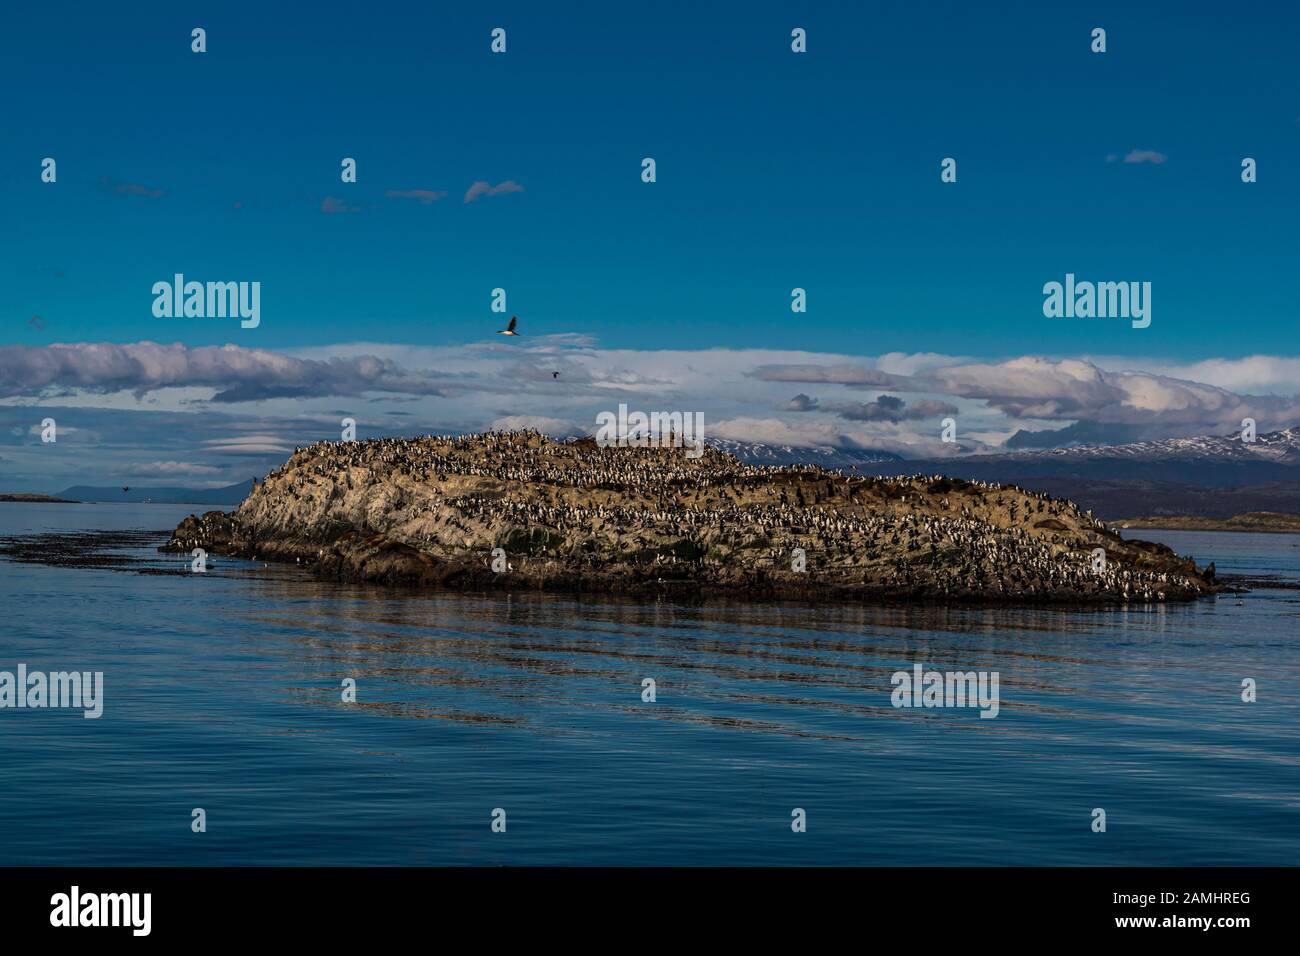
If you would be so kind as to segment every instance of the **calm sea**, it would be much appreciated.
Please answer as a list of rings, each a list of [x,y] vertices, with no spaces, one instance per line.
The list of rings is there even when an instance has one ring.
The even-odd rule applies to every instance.
[[[0,864],[1295,864],[1300,848],[1300,590],[1267,589],[1180,606],[1098,612],[888,609],[586,600],[544,596],[420,594],[318,583],[290,568],[219,559],[207,574],[154,574],[0,561],[0,669],[103,671],[104,716],[90,721],[75,710],[0,710]],[[0,537],[57,530],[168,529],[194,508],[181,506],[0,504]],[[1139,532],[1226,571],[1300,580],[1300,536]],[[890,675],[919,661],[929,669],[995,671],[1000,675],[1000,715],[982,720],[975,709],[893,709]],[[181,559],[142,549],[133,553],[161,570],[181,568]],[[1258,702],[1241,702],[1242,679],[1257,680]],[[343,679],[357,681],[357,703],[341,701]],[[1094,807],[1107,812],[1107,832],[1091,832]],[[191,832],[193,809],[206,810],[207,832]],[[493,808],[506,811],[506,833],[491,832]],[[807,832],[791,832],[793,809],[806,811]],[[642,702],[642,679],[656,681],[657,702]]]

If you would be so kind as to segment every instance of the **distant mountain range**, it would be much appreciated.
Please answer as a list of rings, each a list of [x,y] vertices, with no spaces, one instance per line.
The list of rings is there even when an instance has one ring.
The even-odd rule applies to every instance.
[[[1081,460],[1120,459],[1132,461],[1239,462],[1300,465],[1300,426],[1258,435],[1254,442],[1245,442],[1239,435],[1180,438],[1109,445],[1089,444],[1032,451],[1014,451],[998,457],[1025,459]]]
[[[252,489],[252,479],[234,485],[210,489],[192,489],[177,487],[167,487],[129,486],[129,490],[123,491],[122,487],[73,486],[57,493],[58,498],[84,502],[113,502],[140,503],[147,500],[153,503],[187,503],[211,505],[238,505]]]
[[[1020,483],[1052,479],[1066,479],[1081,482],[1151,482],[1215,488],[1236,488],[1250,485],[1300,480],[1300,428],[1258,435],[1255,442],[1245,443],[1238,437],[1207,436],[1109,445],[1087,445],[1039,450],[1022,450],[999,454],[977,454],[957,458],[907,461],[905,467],[979,480]],[[876,470],[877,474],[892,474],[897,472]]]

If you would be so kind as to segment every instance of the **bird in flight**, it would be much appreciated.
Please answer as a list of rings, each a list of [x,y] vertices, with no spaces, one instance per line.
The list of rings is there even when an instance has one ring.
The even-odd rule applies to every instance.
[[[507,329],[498,331],[498,334],[513,336],[521,334],[516,331],[517,316],[512,316],[508,325]]]
[[[123,492],[129,492],[130,489],[129,486],[123,486],[122,489]]]
[[[558,379],[560,373],[557,371],[553,371],[553,377],[554,379]]]

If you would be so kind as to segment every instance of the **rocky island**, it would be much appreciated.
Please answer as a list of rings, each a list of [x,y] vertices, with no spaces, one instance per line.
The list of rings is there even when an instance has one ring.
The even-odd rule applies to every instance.
[[[933,476],[859,477],[812,466],[752,466],[711,448],[691,459],[679,448],[599,447],[592,438],[562,442],[528,432],[319,443],[302,449],[259,483],[233,514],[215,511],[184,519],[162,550],[187,553],[196,548],[237,557],[296,562],[327,578],[466,590],[525,589],[610,593],[727,594],[750,598],[839,599],[866,602],[1084,604],[1186,600],[1218,590],[1212,574],[1161,545],[1126,540],[1069,502],[1007,486]]]

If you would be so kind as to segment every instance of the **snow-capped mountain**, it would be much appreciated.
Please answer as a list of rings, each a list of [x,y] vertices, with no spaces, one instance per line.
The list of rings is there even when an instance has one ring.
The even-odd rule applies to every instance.
[[[1257,435],[1253,442],[1244,441],[1239,432],[1226,436],[1204,436],[1136,442],[1112,445],[1081,445],[1052,449],[1016,451],[997,456],[1017,460],[1066,460],[1123,459],[1133,461],[1183,461],[1262,462],[1300,466],[1300,427],[1291,427],[1284,430]]]
[[[1087,444],[1060,448],[958,456],[946,459],[875,465],[862,469],[877,474],[896,474],[903,470],[1012,484],[1065,497],[1110,519],[1153,514],[1187,514],[1226,517],[1254,510],[1300,513],[1300,426],[1257,435],[1254,442],[1244,442],[1239,434],[1131,442],[1112,445]]]
[[[1050,449],[1031,449],[985,453],[924,462],[927,467],[951,468],[959,463],[985,465],[1000,462],[1011,464],[1041,463],[1045,465],[1114,460],[1136,463],[1254,463],[1300,467],[1300,425],[1278,431],[1258,434],[1252,442],[1245,442],[1239,433],[1223,436],[1203,436],[1111,444],[1082,444]],[[883,451],[842,447],[777,445],[708,437],[707,444],[749,463],[778,465],[799,463],[818,464],[828,468],[842,468],[854,465],[892,465],[906,461],[901,455]]]
[[[1166,463],[1170,465],[1256,463],[1269,465],[1300,466],[1300,426],[1256,435],[1253,442],[1245,442],[1239,433],[1225,436],[1203,436],[1113,444],[1083,444],[1051,449],[1032,449],[970,455],[925,462],[926,468],[951,469],[962,464],[980,466],[1000,462],[1010,465],[1038,463],[1048,466],[1090,462]],[[709,438],[707,444],[749,463],[778,465],[799,463],[818,464],[828,468],[842,468],[854,465],[895,465],[905,461],[900,455],[882,451],[826,446],[792,446]]]

